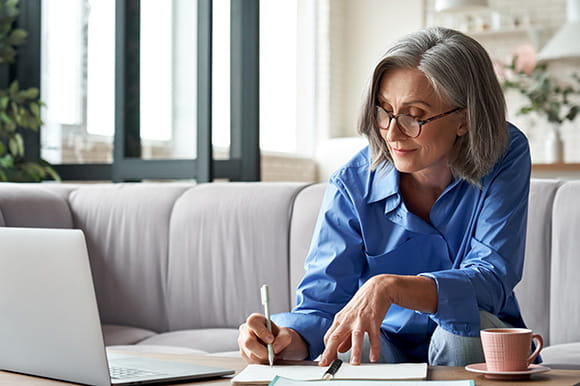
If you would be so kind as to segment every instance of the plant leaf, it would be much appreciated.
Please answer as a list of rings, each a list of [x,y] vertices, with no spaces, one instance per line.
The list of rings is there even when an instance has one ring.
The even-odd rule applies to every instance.
[[[4,157],[0,158],[0,166],[6,168],[12,168],[14,167],[14,163],[13,158],[10,154],[6,154]]]
[[[572,106],[566,116],[566,119],[571,120],[569,121],[574,121],[579,111],[579,106],[575,105],[573,106]]]
[[[25,30],[21,29],[14,29],[10,34],[7,39],[8,43],[14,46],[22,45],[26,40],[28,34]]]
[[[53,180],[57,181],[61,181],[61,179],[59,175],[52,167],[48,162],[42,159],[40,160],[40,164],[44,169],[47,175],[48,174]]]
[[[21,169],[24,171],[36,181],[41,181],[46,174],[46,173],[45,169],[38,164],[33,162],[27,162],[22,164],[21,165]]]
[[[16,80],[12,82],[9,88],[9,93],[12,95],[14,95],[18,93],[19,87],[19,82]]]
[[[18,93],[20,98],[24,100],[35,100],[37,97],[38,99],[39,91],[37,88],[29,88],[25,90],[22,90]]]

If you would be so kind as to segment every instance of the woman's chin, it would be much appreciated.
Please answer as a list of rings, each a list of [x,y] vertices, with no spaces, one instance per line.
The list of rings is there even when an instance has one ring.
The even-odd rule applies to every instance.
[[[401,173],[410,173],[416,171],[416,167],[412,164],[408,162],[401,161],[394,158],[393,163],[396,169]]]

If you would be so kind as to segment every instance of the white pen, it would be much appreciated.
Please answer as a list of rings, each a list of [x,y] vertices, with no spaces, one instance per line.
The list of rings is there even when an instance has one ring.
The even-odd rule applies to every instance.
[[[261,296],[262,304],[264,305],[264,309],[266,321],[266,325],[269,331],[272,332],[271,320],[270,316],[269,297],[269,288],[267,284],[263,284],[261,288]],[[272,344],[267,344],[269,365],[272,366],[274,361],[274,353]]]

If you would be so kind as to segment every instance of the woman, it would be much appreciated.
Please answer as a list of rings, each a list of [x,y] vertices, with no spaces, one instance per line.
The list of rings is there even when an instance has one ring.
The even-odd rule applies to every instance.
[[[483,361],[479,330],[485,327],[524,326],[513,290],[522,275],[530,172],[529,146],[525,137],[517,128],[505,122],[505,101],[488,55],[478,43],[461,33],[443,28],[428,28],[403,38],[389,49],[374,71],[358,128],[369,139],[369,145],[330,178],[305,266],[306,273],[297,291],[297,305],[292,312],[274,315],[273,335],[266,330],[263,315],[252,314],[240,328],[239,344],[242,356],[249,362],[264,363],[268,360],[265,343],[272,343],[277,359],[314,359],[320,355],[320,366],[326,366],[341,353],[347,352],[353,365],[362,361],[413,362],[458,366]]]

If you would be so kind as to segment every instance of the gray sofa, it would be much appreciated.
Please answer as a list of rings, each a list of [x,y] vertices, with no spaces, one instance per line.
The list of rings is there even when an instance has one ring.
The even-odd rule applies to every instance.
[[[251,312],[261,312],[259,286],[264,283],[270,284],[272,312],[289,310],[294,303],[294,290],[303,272],[303,263],[326,184],[282,183],[259,182],[195,184],[170,183],[74,185],[70,184],[0,184],[0,226],[79,228],[85,232],[106,345],[136,350],[217,355],[237,355],[237,328]],[[544,363],[580,365],[580,257],[578,236],[580,228],[580,181],[532,180],[529,223],[524,279],[516,288],[525,319],[531,328],[543,335],[548,346],[543,353]]]

